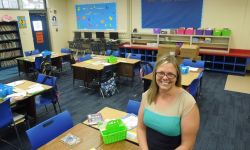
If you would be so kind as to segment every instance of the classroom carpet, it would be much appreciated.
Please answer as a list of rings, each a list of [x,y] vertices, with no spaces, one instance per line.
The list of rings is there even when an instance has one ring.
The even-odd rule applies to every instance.
[[[249,87],[250,79],[250,74],[243,76],[232,75],[228,75],[227,78],[226,82],[225,87],[224,89],[230,91],[243,93],[248,94],[250,94],[250,85]]]

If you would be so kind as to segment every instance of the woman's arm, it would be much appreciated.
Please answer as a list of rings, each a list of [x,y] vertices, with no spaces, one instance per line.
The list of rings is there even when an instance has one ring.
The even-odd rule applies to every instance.
[[[143,121],[144,111],[144,106],[142,102],[139,109],[138,118],[137,134],[137,136],[140,148],[142,149],[140,150],[148,150],[148,147],[146,137],[146,126],[145,126]]]
[[[195,143],[196,137],[199,129],[200,119],[199,111],[197,105],[194,105],[194,106],[190,112],[181,119],[181,132],[182,130],[181,137],[181,145],[175,150],[192,150]]]

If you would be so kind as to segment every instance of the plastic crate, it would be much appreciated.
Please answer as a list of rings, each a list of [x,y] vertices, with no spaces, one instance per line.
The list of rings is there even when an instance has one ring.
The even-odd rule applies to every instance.
[[[2,99],[8,95],[12,94],[13,92],[13,87],[11,86],[6,85],[2,84],[0,84],[0,98]]]
[[[116,57],[112,55],[110,56],[106,59],[108,63],[116,63],[117,61],[117,57]]]
[[[117,120],[112,120],[107,123],[106,128],[105,130],[101,131],[101,135],[103,138],[104,144],[108,144],[116,142],[123,140],[127,139],[126,138],[127,132],[127,128],[124,124],[121,119],[115,119]]]
[[[222,34],[222,30],[220,29],[215,29],[213,33],[213,36],[221,36]]]
[[[195,32],[196,35],[203,35],[204,31],[203,29],[196,29]]]
[[[213,29],[209,28],[207,29],[205,29],[204,34],[205,35],[212,35],[213,33]]]
[[[185,34],[185,28],[180,28],[176,30],[176,34]]]
[[[224,28],[222,31],[222,36],[230,36],[231,34],[231,30],[227,28]]]

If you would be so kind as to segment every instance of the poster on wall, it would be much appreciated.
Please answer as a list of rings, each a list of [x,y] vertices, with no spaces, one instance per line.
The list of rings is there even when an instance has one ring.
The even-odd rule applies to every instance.
[[[17,16],[18,24],[19,28],[27,28],[26,20],[25,16]]]
[[[116,30],[117,26],[116,20],[116,3],[100,3],[96,4],[87,4],[75,5],[76,13],[77,25],[77,29],[91,29],[110,30]]]

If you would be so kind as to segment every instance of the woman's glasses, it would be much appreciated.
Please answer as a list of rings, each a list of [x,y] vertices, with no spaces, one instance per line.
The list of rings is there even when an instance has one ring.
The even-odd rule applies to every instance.
[[[168,72],[169,73],[161,72],[156,72],[156,76],[160,78],[164,78],[162,77],[167,76],[167,78],[172,79],[176,78],[177,76],[175,74]]]

